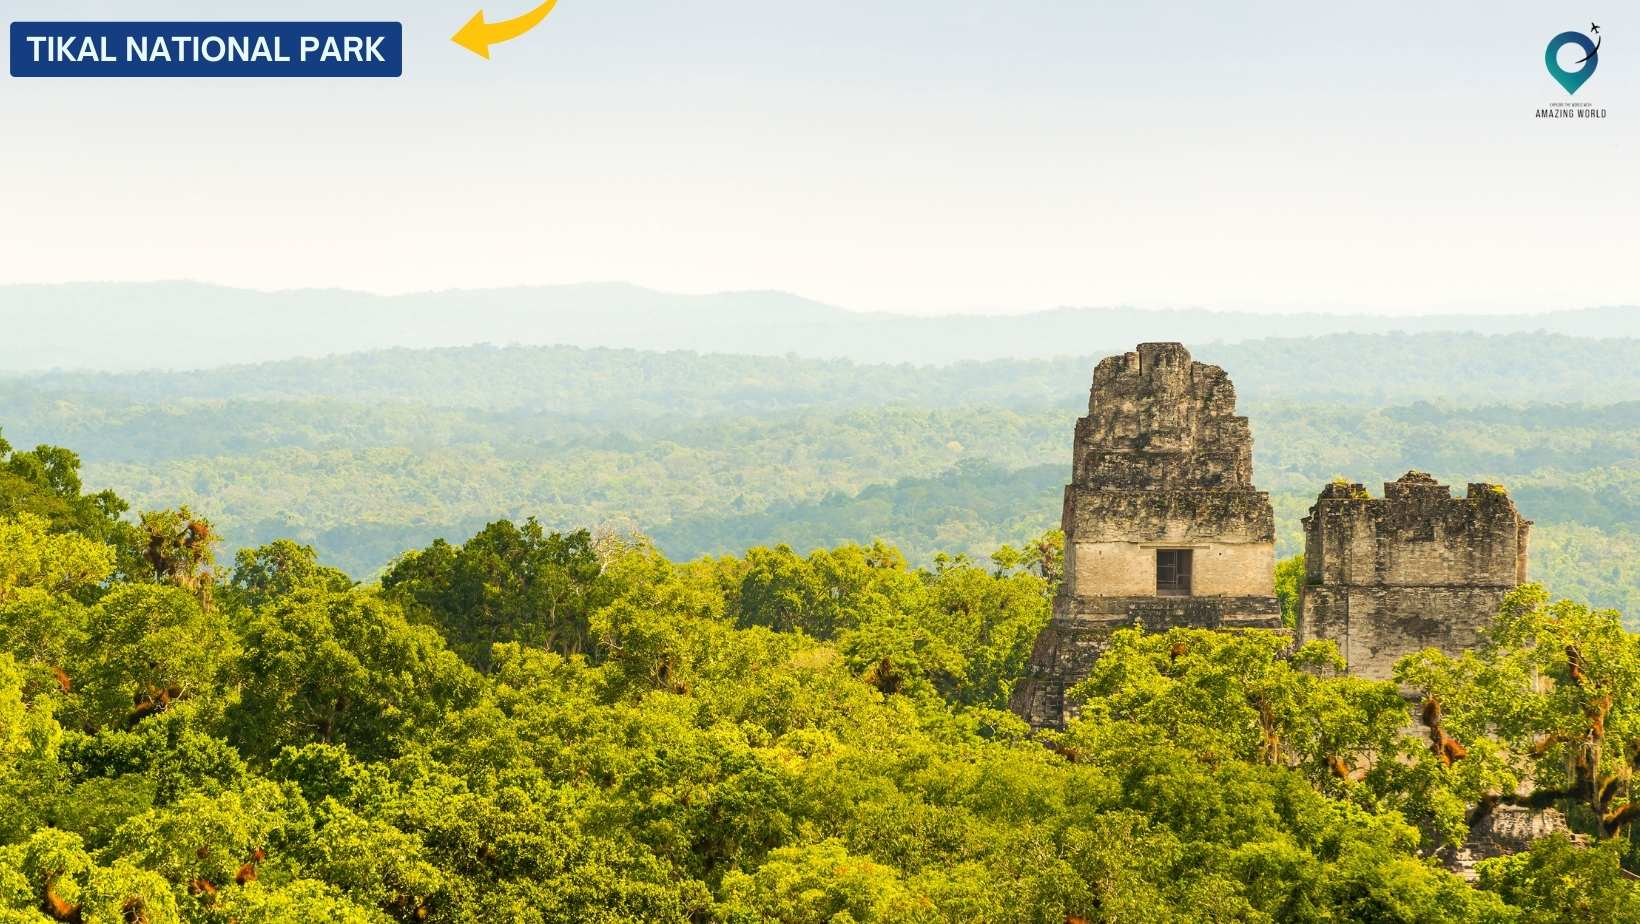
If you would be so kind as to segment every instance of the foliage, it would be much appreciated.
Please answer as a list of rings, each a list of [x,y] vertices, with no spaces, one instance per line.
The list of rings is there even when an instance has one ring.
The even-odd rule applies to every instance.
[[[677,564],[640,537],[548,532],[534,523],[493,522],[460,546],[441,543],[404,557],[384,586],[358,585],[294,541],[244,551],[227,577],[185,545],[197,516],[184,510],[147,520],[182,567],[128,573],[96,524],[81,533],[32,511],[0,522],[0,901],[0,921],[467,922],[1331,921],[1488,922],[1632,920],[1636,895],[1621,869],[1640,688],[1640,645],[1615,616],[1524,589],[1508,601],[1484,650],[1456,660],[1421,655],[1402,662],[1397,684],[1338,676],[1338,655],[1323,643],[1292,650],[1284,632],[1120,631],[1076,694],[1082,718],[1061,734],[1034,735],[1003,709],[1056,592],[1064,540],[1053,532],[982,558],[943,554],[919,568],[885,541],[801,553],[783,546]],[[1463,840],[1470,812],[1511,795],[1529,775],[1598,846],[1549,839],[1514,857],[1484,862],[1473,886],[1433,862],[1435,848]],[[1410,727],[1402,687],[1443,704],[1433,739]]]
[[[183,701],[218,695],[222,673],[235,661],[239,642],[222,613],[204,607],[194,595],[181,589],[149,584],[129,584],[117,587],[84,614],[84,634],[70,660],[69,674],[74,684],[69,713],[94,727],[132,726]]]
[[[1512,784],[1518,774],[1532,780],[1536,789],[1524,800],[1533,805],[1561,804],[1580,827],[1601,838],[1624,834],[1640,816],[1640,793],[1633,788],[1635,770],[1640,768],[1640,638],[1623,630],[1619,613],[1593,610],[1570,601],[1551,602],[1541,586],[1528,585],[1512,593],[1501,608],[1486,648],[1454,659],[1432,650],[1398,664],[1396,678],[1420,693],[1436,710],[1445,729],[1459,741],[1495,739],[1509,747],[1506,753],[1486,749],[1465,762],[1497,764],[1492,774],[1501,784],[1492,791],[1469,791],[1469,797],[1521,802]]]
[[[868,367],[772,359],[564,350],[474,350],[348,356],[240,371],[245,379],[190,376],[48,377],[0,383],[8,432],[73,443],[86,458],[85,478],[115,487],[147,508],[189,505],[208,510],[230,553],[287,538],[315,548],[326,561],[362,579],[377,575],[407,549],[470,535],[501,515],[567,536],[582,523],[647,534],[673,559],[720,555],[784,541],[800,553],[881,538],[924,567],[941,551],[979,558],[1057,525],[1068,437],[1087,386],[1087,360],[924,367]],[[1406,380],[1406,358],[1394,356],[1394,377],[1372,378],[1353,365],[1338,378],[1296,378],[1295,355],[1247,346],[1233,353],[1198,348],[1203,359],[1227,363],[1255,432],[1255,478],[1275,503],[1279,555],[1301,552],[1300,520],[1326,481],[1341,473],[1373,490],[1414,467],[1456,485],[1483,480],[1504,484],[1534,527],[1531,575],[1564,596],[1640,614],[1640,426],[1640,406],[1607,380],[1558,399],[1544,398],[1545,382],[1569,374],[1567,357],[1532,358],[1546,367],[1526,392],[1491,387],[1456,405],[1449,356],[1431,365],[1440,381]],[[76,455],[46,446],[22,456],[34,482],[62,484]],[[1499,368],[1521,378],[1522,358],[1497,366],[1481,358],[1485,344],[1467,343],[1455,354],[1475,376]],[[61,508],[60,494],[39,488],[30,502]],[[1570,353],[1587,364],[1587,343]],[[122,572],[143,565],[121,558]]]
[[[1640,885],[1622,874],[1619,851],[1608,845],[1593,849],[1576,847],[1564,834],[1538,840],[1525,853],[1483,861],[1479,866],[1480,886],[1498,894],[1505,900],[1521,909],[1527,920],[1595,922],[1625,924],[1640,922]]]
[[[247,756],[268,759],[286,748],[315,742],[344,744],[355,753],[375,759],[390,754],[403,735],[472,697],[477,681],[432,629],[410,624],[396,605],[366,591],[311,589],[275,600],[248,616],[243,633],[247,651],[239,661],[237,683],[240,693],[228,716],[232,740]]]
[[[0,605],[47,600],[56,595],[77,597],[99,585],[113,571],[114,551],[102,543],[77,533],[56,533],[51,531],[49,522],[38,515],[25,513],[13,519],[0,519]]]
[[[603,578],[604,566],[589,532],[582,530],[566,535],[546,532],[532,517],[520,527],[504,520],[491,523],[460,547],[439,540],[424,551],[407,553],[382,577],[381,586],[391,596],[406,603],[419,618],[438,628],[463,657],[480,668],[488,666],[491,648],[497,643],[520,642],[572,655],[588,649],[589,616],[612,598],[610,582]]]
[[[299,589],[309,587],[332,591],[343,591],[353,586],[352,580],[341,570],[320,564],[315,550],[310,546],[302,546],[285,538],[254,549],[242,549],[237,552],[229,584],[231,591],[237,594],[237,601],[243,608],[253,610],[280,598],[291,595]]]
[[[1304,581],[1305,571],[1304,555],[1300,554],[1277,561],[1274,571],[1274,583],[1276,595],[1281,605],[1282,621],[1287,628],[1296,628],[1299,614],[1300,596],[1300,589]]]
[[[107,490],[91,495],[82,494],[79,455],[61,447],[41,446],[30,452],[14,451],[11,445],[0,436],[0,515],[8,518],[27,513],[44,518],[57,530],[73,532],[96,540],[109,541],[128,532],[119,516],[129,509],[127,504],[113,492]]]

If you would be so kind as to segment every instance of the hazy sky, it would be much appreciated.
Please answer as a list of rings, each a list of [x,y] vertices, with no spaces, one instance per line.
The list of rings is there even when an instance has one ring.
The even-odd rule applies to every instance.
[[[221,2],[6,0],[5,19],[401,19],[406,25],[406,77],[387,81],[0,81],[0,282],[190,278],[262,288],[341,286],[379,291],[613,280],[688,292],[775,287],[857,309],[936,312],[1118,304],[1337,310],[1524,310],[1640,301],[1640,22],[1631,3],[1136,3],[934,0],[563,0],[542,28],[480,60],[447,39],[479,6],[470,0]],[[1574,98],[1608,110],[1604,120],[1534,119],[1534,110],[1568,98],[1542,67],[1547,40],[1596,19],[1605,38],[1597,73]],[[519,14],[537,0],[492,0],[491,19]]]

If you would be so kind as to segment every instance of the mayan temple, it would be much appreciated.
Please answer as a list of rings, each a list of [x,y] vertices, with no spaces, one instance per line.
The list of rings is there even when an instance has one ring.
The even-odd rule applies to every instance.
[[[1301,593],[1298,640],[1327,639],[1336,643],[1354,675],[1386,680],[1399,658],[1432,647],[1454,656],[1476,645],[1507,593],[1526,580],[1529,521],[1522,518],[1506,492],[1495,484],[1471,483],[1462,499],[1427,474],[1413,472],[1384,485],[1384,496],[1373,499],[1361,484],[1333,483],[1324,489],[1304,521],[1306,574]]]
[[[1076,712],[1065,700],[1065,691],[1086,676],[1113,630],[1134,625],[1153,632],[1176,626],[1215,628],[1281,628],[1280,609],[1273,587],[1274,523],[1269,497],[1252,485],[1252,437],[1247,419],[1237,415],[1234,386],[1222,368],[1194,361],[1181,343],[1145,343],[1128,353],[1103,359],[1094,371],[1089,412],[1075,427],[1072,481],[1064,491],[1065,573],[1050,625],[1037,638],[1026,674],[1014,692],[1011,707],[1035,727],[1062,727]]]

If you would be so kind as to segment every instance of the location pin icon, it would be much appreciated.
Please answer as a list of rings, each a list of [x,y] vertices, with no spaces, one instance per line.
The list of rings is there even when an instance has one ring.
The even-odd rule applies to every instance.
[[[1578,32],[1568,31],[1557,35],[1548,45],[1545,54],[1545,63],[1550,73],[1569,95],[1574,95],[1595,71],[1598,62],[1597,45],[1586,36]],[[1561,67],[1558,61],[1558,51],[1567,44],[1576,44],[1586,53],[1582,69],[1569,73]]]

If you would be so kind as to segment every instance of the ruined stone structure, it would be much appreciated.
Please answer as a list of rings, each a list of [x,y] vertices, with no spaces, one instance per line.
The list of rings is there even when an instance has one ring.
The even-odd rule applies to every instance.
[[[1298,640],[1329,639],[1336,643],[1354,675],[1378,679],[1388,678],[1398,658],[1431,646],[1453,656],[1475,645],[1506,594],[1525,581],[1529,526],[1500,486],[1470,483],[1465,498],[1453,498],[1451,490],[1426,474],[1411,471],[1396,482],[1385,484],[1383,498],[1371,498],[1361,484],[1333,483],[1324,489],[1306,519],[1305,579],[1301,592]]]
[[[1075,427],[1073,479],[1064,492],[1065,574],[1050,624],[1037,638],[1026,676],[1013,693],[1012,708],[1037,727],[1059,727],[1075,713],[1065,702],[1065,691],[1086,676],[1113,630],[1136,625],[1153,632],[1171,627],[1281,628],[1280,609],[1273,590],[1274,527],[1271,503],[1252,483],[1251,433],[1246,417],[1236,416],[1234,387],[1222,368],[1194,361],[1180,343],[1146,343],[1129,353],[1101,360],[1094,373],[1089,412]]]
[[[1442,846],[1434,854],[1446,868],[1471,882],[1477,879],[1476,865],[1481,860],[1510,855],[1527,850],[1536,840],[1557,834],[1567,834],[1577,846],[1589,846],[1589,836],[1571,833],[1563,814],[1554,808],[1535,810],[1524,806],[1498,805],[1480,812],[1471,820],[1469,832],[1464,843],[1457,848]]]

